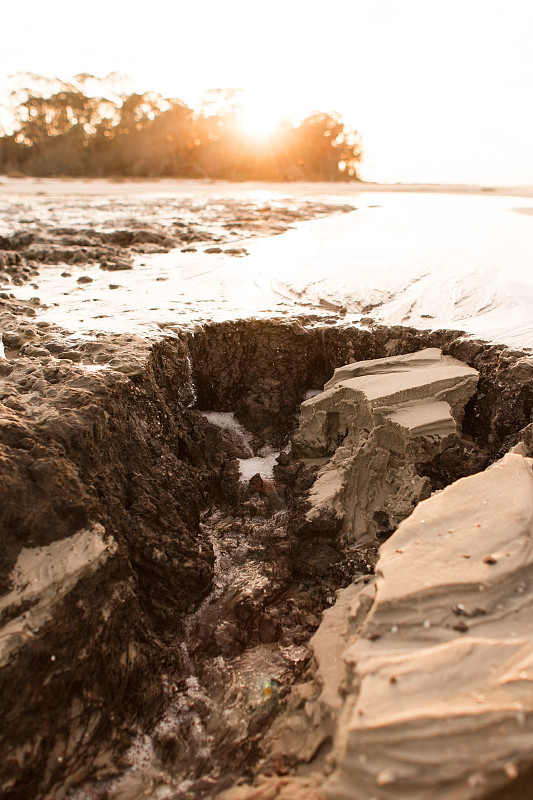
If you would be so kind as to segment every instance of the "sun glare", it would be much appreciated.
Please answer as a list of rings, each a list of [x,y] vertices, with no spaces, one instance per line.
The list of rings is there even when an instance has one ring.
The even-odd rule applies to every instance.
[[[281,115],[267,103],[262,101],[261,98],[248,98],[244,97],[242,104],[242,115],[241,120],[242,128],[245,134],[254,138],[262,138],[266,139],[270,137],[278,126],[281,120]]]

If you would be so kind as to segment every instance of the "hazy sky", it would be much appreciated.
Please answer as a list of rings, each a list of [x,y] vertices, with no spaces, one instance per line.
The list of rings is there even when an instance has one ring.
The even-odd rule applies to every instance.
[[[110,0],[95,0],[82,4],[67,0],[27,0],[19,4],[2,4],[1,78],[22,70],[66,78],[83,71],[102,76],[112,71],[128,73],[136,90],[154,89],[169,96],[178,96],[193,105],[208,88],[243,87],[255,107],[260,102],[276,116],[300,116],[313,109],[336,110],[362,134],[365,152],[362,176],[376,180],[500,184],[533,184],[533,0],[339,0],[332,2],[305,0],[272,0],[262,3],[245,0],[154,0],[138,5]]]

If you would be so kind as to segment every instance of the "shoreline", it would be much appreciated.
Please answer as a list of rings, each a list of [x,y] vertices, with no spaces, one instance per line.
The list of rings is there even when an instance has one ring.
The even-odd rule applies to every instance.
[[[418,646],[423,671],[429,646],[437,634],[452,656],[464,641],[483,658],[476,629],[501,636],[489,608],[478,610],[478,595],[460,594],[455,574],[447,592],[445,621],[432,607],[433,589],[413,626],[401,597],[384,620],[378,557],[398,559],[395,540],[378,550],[398,526],[417,516],[418,501],[438,504],[465,479],[492,484],[480,505],[487,525],[468,523],[468,540],[433,536],[430,559],[457,557],[457,577],[485,586],[505,568],[507,599],[529,606],[520,552],[511,559],[498,517],[487,505],[495,474],[503,497],[529,466],[532,453],[533,358],[526,351],[463,334],[464,322],[532,341],[526,281],[518,293],[512,279],[528,272],[531,225],[505,198],[487,205],[473,197],[366,195],[292,195],[240,186],[234,193],[203,183],[181,192],[112,190],[74,197],[80,183],[62,182],[74,192],[10,194],[3,208],[12,233],[2,238],[6,284],[0,298],[2,324],[0,462],[5,491],[3,515],[7,545],[0,561],[0,602],[7,733],[0,776],[6,800],[67,795],[72,800],[172,791],[181,800],[253,800],[268,769],[272,799],[340,797],[331,781],[342,781],[355,762],[360,780],[384,787],[382,800],[394,800],[396,753],[386,776],[372,754],[362,768],[354,741],[366,718],[337,723],[347,647],[382,649],[389,670],[389,649],[399,640]],[[483,730],[474,729],[466,773],[436,774],[433,788],[466,781],[464,800],[478,798],[467,779],[478,768],[489,788],[533,770],[528,754],[515,765],[515,739],[497,736],[503,767],[495,778],[477,755],[487,746]],[[503,723],[516,719],[515,705],[494,711],[497,700],[478,669],[470,685]],[[419,569],[416,555],[402,561],[409,586],[418,575],[438,585],[442,570]],[[355,425],[343,416],[346,390],[362,409]],[[532,500],[524,480],[515,504],[519,521]],[[347,599],[369,612],[359,636]],[[415,711],[432,691],[440,699],[440,682],[411,695]],[[463,702],[459,682],[453,700],[474,721],[479,707]],[[526,617],[521,622],[518,643],[533,653]],[[513,448],[502,475],[484,469]],[[442,730],[429,741],[438,770]],[[290,772],[315,768],[310,784]],[[394,701],[398,677],[380,693]],[[337,748],[346,733],[350,737],[347,757]],[[463,755],[459,724],[450,733]],[[511,301],[520,293],[524,322]],[[450,534],[447,509],[436,514]],[[533,705],[523,705],[523,719],[533,720]],[[506,282],[491,267],[498,260]],[[378,718],[382,739],[388,727]]]
[[[489,186],[442,184],[395,184],[367,182],[284,182],[234,181],[203,179],[185,179],[163,178],[159,179],[129,178],[57,177],[21,177],[11,178],[0,174],[0,197],[12,194],[33,195],[43,191],[44,184],[48,195],[109,195],[114,188],[118,194],[136,194],[157,193],[166,194],[176,192],[195,195],[219,189],[223,194],[236,195],[258,191],[278,192],[291,195],[325,194],[330,195],[357,195],[364,192],[407,193],[449,193],[453,194],[522,197],[533,197],[533,186]]]
[[[171,181],[156,191],[156,184],[116,184],[102,196],[102,184],[29,182],[26,193],[6,195],[0,238],[0,283],[3,292],[38,307],[33,310],[39,319],[73,331],[146,332],[212,321],[309,315],[355,323],[363,320],[433,329],[453,328],[482,339],[521,348],[532,348],[530,251],[533,199],[500,197],[486,204],[479,193],[356,192],[347,195],[311,193],[292,185],[293,193],[242,186],[224,189],[222,184],[191,183],[188,188]]]

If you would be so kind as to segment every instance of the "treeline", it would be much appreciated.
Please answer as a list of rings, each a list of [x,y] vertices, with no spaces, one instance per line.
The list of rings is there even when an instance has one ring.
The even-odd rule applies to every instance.
[[[34,76],[33,89],[23,88],[12,93],[13,128],[0,134],[0,172],[38,176],[103,176],[210,178],[237,180],[357,180],[357,166],[361,159],[359,134],[347,129],[337,113],[314,112],[296,124],[280,123],[270,136],[262,138],[247,136],[243,130],[239,92],[235,90],[211,90],[200,109],[194,110],[177,98],[165,98],[155,92],[93,95],[94,85],[102,89],[103,81],[90,75],[80,75],[68,82]]]

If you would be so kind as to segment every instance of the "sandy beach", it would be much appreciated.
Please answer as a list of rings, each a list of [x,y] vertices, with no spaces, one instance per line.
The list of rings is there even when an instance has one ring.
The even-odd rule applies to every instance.
[[[203,180],[181,179],[110,179],[63,177],[59,178],[35,178],[31,177],[15,178],[0,175],[0,195],[19,194],[35,195],[39,193],[62,195],[134,194],[169,193],[196,195],[212,191],[223,195],[240,196],[253,192],[282,192],[285,196],[340,195],[350,195],[361,191],[376,192],[401,192],[483,194],[500,196],[533,197],[533,186],[488,186],[441,184],[412,184],[398,183],[394,184],[363,182],[312,182],[300,181],[289,183],[275,183],[252,181],[236,182],[207,179]]]
[[[530,307],[533,289],[530,266],[533,202],[531,188],[487,192],[475,187],[386,187],[361,184],[233,184],[226,182],[161,181],[157,182],[49,181],[5,179],[0,189],[4,201],[3,234],[14,238],[8,259],[31,263],[23,285],[12,287],[8,274],[2,287],[21,301],[39,298],[36,314],[45,321],[84,335],[96,330],[148,333],[213,320],[309,314],[356,323],[369,318],[381,323],[413,325],[421,329],[453,328],[490,341],[516,347],[533,347]],[[23,272],[14,264],[9,268],[17,281]]]
[[[155,800],[321,800],[434,798],[477,800],[503,788],[510,800],[522,800],[533,775],[532,637],[529,619],[533,442],[532,189],[346,184],[233,184],[225,182],[2,179],[0,183],[0,471],[4,491],[0,517],[6,543],[0,555],[0,673],[6,737],[0,745],[0,780],[6,800],[150,799]]]

